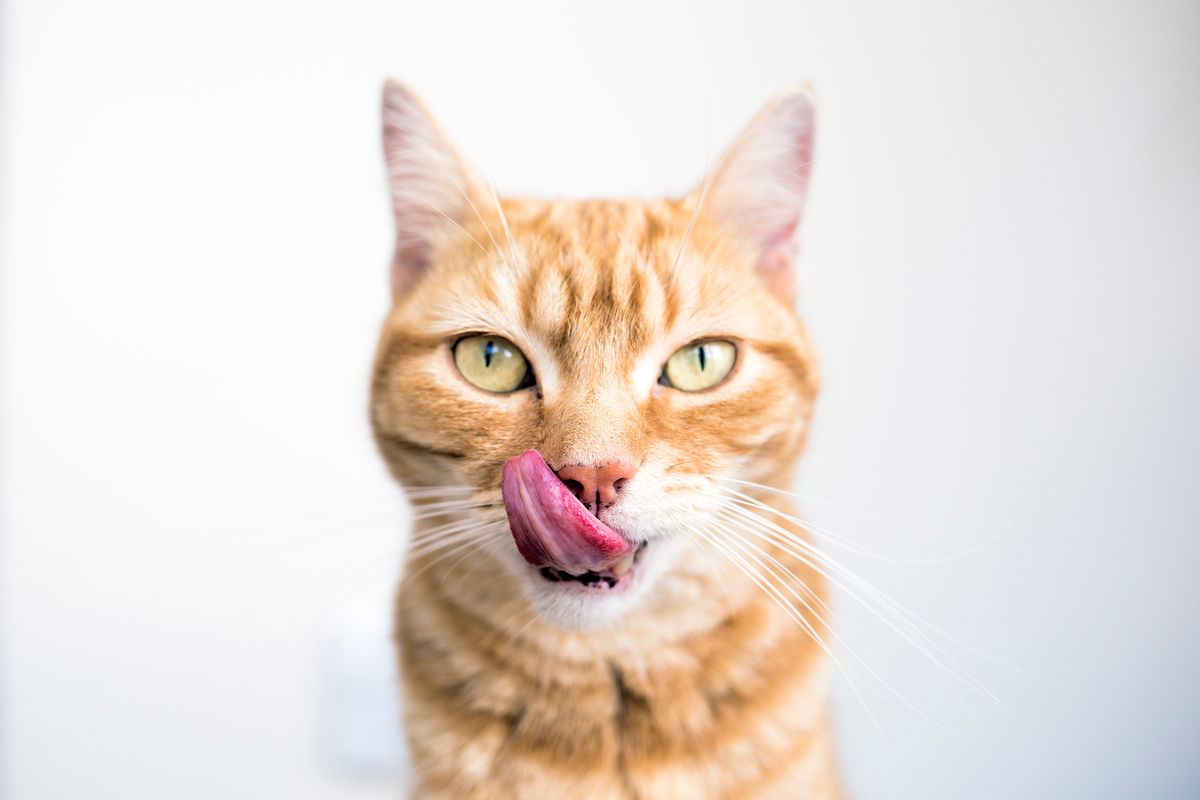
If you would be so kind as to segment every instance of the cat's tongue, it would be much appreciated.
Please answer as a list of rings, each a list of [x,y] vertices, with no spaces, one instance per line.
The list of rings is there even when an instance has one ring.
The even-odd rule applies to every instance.
[[[502,494],[512,534],[518,549],[527,562],[537,567],[549,566],[572,573],[601,572],[633,552],[633,545],[589,512],[554,473],[535,449],[507,461],[503,469]]]

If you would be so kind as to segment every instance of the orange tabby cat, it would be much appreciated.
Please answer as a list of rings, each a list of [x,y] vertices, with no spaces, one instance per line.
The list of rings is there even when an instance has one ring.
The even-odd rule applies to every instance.
[[[835,798],[827,713],[829,666],[823,584],[781,493],[805,440],[818,383],[817,365],[805,331],[792,309],[792,259],[811,163],[814,108],[804,90],[783,95],[754,119],[699,188],[682,199],[572,202],[498,198],[468,168],[424,106],[402,86],[389,83],[384,92],[384,141],[398,238],[391,273],[395,302],[384,326],[374,369],[371,415],[380,451],[415,505],[416,528],[397,604],[397,633],[416,798],[528,799]]]

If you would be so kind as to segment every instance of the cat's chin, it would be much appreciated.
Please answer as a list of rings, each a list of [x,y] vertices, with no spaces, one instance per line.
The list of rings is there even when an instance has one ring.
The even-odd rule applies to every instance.
[[[551,566],[532,567],[538,576],[544,581],[551,584],[558,584],[560,589],[567,592],[578,592],[585,596],[596,596],[601,597],[628,592],[637,582],[642,558],[649,544],[644,542],[608,568],[598,571],[589,570],[579,573],[573,573]]]
[[[576,630],[594,629],[614,622],[637,606],[655,575],[656,549],[661,549],[661,542],[654,546],[644,542],[630,555],[628,563],[620,563],[600,572],[589,571],[574,575],[552,567],[538,567],[526,564],[527,585],[531,602],[542,619],[558,627]]]

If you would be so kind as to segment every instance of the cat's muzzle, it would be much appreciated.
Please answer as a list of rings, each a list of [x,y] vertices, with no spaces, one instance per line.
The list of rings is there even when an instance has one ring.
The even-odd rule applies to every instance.
[[[550,468],[539,452],[529,450],[504,464],[501,490],[510,527],[516,547],[526,561],[537,568],[542,577],[551,582],[573,581],[592,588],[614,588],[636,563],[645,547],[645,542],[634,543],[592,514]]]

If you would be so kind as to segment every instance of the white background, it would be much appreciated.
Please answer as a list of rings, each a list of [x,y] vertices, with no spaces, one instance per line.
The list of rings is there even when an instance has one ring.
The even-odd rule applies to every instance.
[[[355,3],[6,0],[3,9],[2,425],[2,795],[10,800],[396,797],[384,736],[374,758],[347,746],[346,696],[389,720],[387,692],[356,683],[355,669],[386,669],[385,610],[405,513],[372,452],[363,410],[374,331],[385,309],[389,226],[378,143],[377,91],[385,74],[409,80],[502,191],[585,196],[682,192],[769,95],[802,79],[816,82],[821,108],[818,160],[808,220],[802,304],[824,358],[826,385],[800,490],[840,505],[820,507],[826,524],[874,549],[935,562],[852,564],[917,613],[982,652],[951,651],[1002,700],[998,707],[950,688],[936,669],[843,596],[843,627],[911,705],[866,691],[865,710],[840,681],[837,720],[846,782],[857,798],[1179,798],[1200,796],[1200,604],[1196,590],[1200,395],[1200,6],[1193,2],[886,2],[693,4]]]

